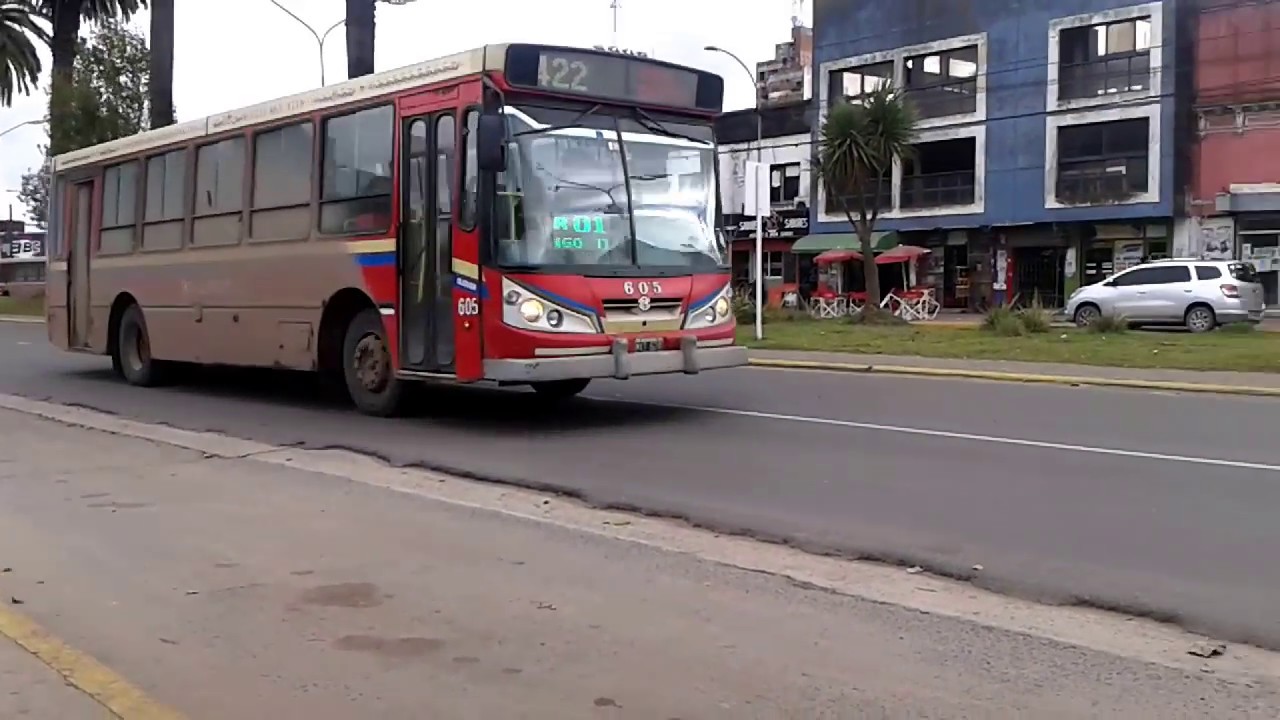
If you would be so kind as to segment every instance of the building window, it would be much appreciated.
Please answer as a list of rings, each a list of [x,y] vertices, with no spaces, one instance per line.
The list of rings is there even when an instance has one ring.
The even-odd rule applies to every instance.
[[[394,130],[394,112],[392,106],[385,105],[325,120],[320,232],[329,234],[381,233],[389,229],[392,203],[392,173]]]
[[[1150,17],[1137,17],[1109,23],[1063,28],[1059,37],[1058,97],[1059,101],[1101,97],[1121,93],[1149,90],[1151,77],[1152,21]]]
[[[195,216],[226,214],[240,212],[243,205],[243,190],[246,144],[243,137],[234,137],[199,148],[197,155]]]
[[[920,119],[929,119],[977,112],[978,46],[971,45],[938,52],[909,57],[904,60],[904,88],[906,96],[912,102]]]
[[[187,150],[178,150],[148,159],[147,163],[145,208],[144,221],[150,223],[179,220],[185,216],[184,197]]]
[[[135,160],[105,169],[103,180],[103,196],[101,220],[102,229],[133,226],[136,221],[137,198],[139,175],[139,165]]]
[[[861,207],[865,206],[868,210],[875,208],[882,212],[892,210],[892,169],[887,167],[878,180],[873,178],[868,181],[861,196],[855,195],[842,196],[824,183],[825,203],[824,212],[829,215],[835,215],[843,220],[846,209],[856,217]]]
[[[1077,204],[1097,204],[1124,200],[1132,196],[1148,192],[1148,170],[1150,145],[1148,141],[1149,120],[1145,117],[1107,122],[1066,126],[1058,128],[1056,197],[1059,202]]]
[[[801,172],[799,163],[785,163],[770,165],[770,204],[793,204],[800,194],[800,178]]]
[[[767,251],[763,253],[765,261],[763,267],[763,277],[767,280],[782,280],[784,276],[785,253],[774,251]]]
[[[901,209],[919,209],[969,205],[975,202],[976,192],[976,138],[965,137],[917,144],[915,154],[904,162],[900,201]]]
[[[313,142],[314,132],[312,122],[305,122],[268,131],[255,135],[253,201],[253,209],[284,208],[309,204],[311,199]]]
[[[858,102],[861,97],[881,88],[893,85],[894,65],[893,61],[864,65],[830,72],[830,97],[833,104],[841,100],[852,103]]]

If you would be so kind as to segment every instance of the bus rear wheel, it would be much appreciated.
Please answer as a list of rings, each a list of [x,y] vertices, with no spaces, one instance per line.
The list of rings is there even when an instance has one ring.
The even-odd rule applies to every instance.
[[[353,403],[360,412],[373,416],[388,417],[398,414],[402,407],[405,388],[404,383],[395,376],[395,368],[390,354],[384,325],[379,311],[373,307],[357,313],[348,326],[343,347],[343,375],[347,391]]]
[[[145,387],[154,386],[163,382],[170,367],[168,363],[154,359],[151,354],[149,336],[142,310],[138,305],[132,304],[124,311],[119,321],[112,359],[113,369],[130,384]]]
[[[591,379],[581,378],[536,382],[531,384],[532,389],[538,394],[553,400],[564,400],[572,398],[578,395],[588,387]]]

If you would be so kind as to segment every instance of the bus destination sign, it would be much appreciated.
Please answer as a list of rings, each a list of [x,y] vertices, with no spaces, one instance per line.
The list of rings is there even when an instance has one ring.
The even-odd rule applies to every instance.
[[[512,46],[508,57],[507,80],[513,85],[560,93],[627,101],[638,104],[719,111],[722,82],[717,76],[628,54],[532,46]],[[701,88],[713,81],[715,87]]]

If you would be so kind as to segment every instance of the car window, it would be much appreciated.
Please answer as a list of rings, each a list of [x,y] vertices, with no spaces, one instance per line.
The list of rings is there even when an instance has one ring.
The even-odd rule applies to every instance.
[[[1212,280],[1221,278],[1222,274],[1221,270],[1215,266],[1195,266],[1197,280]]]
[[[1255,267],[1250,263],[1231,263],[1228,267],[1229,271],[1234,279],[1240,282],[1256,283],[1259,282]]]
[[[1158,266],[1137,268],[1117,277],[1115,284],[1123,287],[1127,286],[1148,285],[1171,284],[1191,281],[1190,267],[1180,266]]]

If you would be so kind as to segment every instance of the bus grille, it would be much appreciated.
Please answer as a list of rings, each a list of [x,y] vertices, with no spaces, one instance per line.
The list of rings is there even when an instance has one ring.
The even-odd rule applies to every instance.
[[[647,310],[641,310],[637,298],[609,299],[603,302],[604,311],[603,324],[606,333],[626,333],[663,332],[679,330],[683,324],[682,300],[676,299],[654,299]]]

